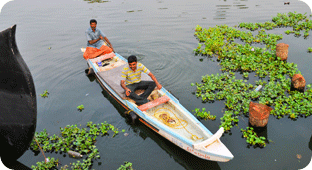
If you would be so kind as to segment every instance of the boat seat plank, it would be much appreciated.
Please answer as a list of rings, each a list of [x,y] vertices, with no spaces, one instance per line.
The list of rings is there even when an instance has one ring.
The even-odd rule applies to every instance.
[[[124,99],[126,98],[125,91],[122,87],[121,88],[120,82],[122,78],[121,79],[121,74],[122,70],[125,65],[126,64],[119,66],[110,70],[99,72],[98,73],[98,74],[121,98]],[[153,81],[147,74],[143,73],[141,75],[141,80],[144,81]]]
[[[170,99],[167,95],[165,95],[161,97],[149,102],[142,105],[137,108],[141,110],[141,111],[145,111],[156,106],[160,105],[160,104],[168,102]]]

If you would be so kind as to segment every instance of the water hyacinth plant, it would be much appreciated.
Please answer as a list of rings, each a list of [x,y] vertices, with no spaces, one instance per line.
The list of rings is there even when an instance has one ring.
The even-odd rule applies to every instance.
[[[239,23],[239,29],[223,25],[219,25],[206,29],[197,25],[194,33],[199,42],[198,47],[193,50],[196,55],[216,57],[221,67],[222,74],[214,74],[202,76],[202,82],[191,84],[196,87],[195,97],[201,98],[203,102],[208,102],[216,100],[224,100],[226,111],[221,119],[221,127],[228,131],[239,121],[238,116],[248,114],[250,101],[256,101],[274,108],[270,113],[277,118],[281,118],[286,116],[292,119],[297,119],[299,115],[308,116],[312,113],[312,99],[311,101],[312,92],[311,85],[307,85],[306,91],[303,93],[295,91],[291,91],[290,87],[292,75],[301,73],[298,69],[296,64],[283,61],[278,57],[276,57],[276,48],[277,42],[283,38],[283,35],[271,34],[266,33],[266,30],[282,27],[293,27],[292,31],[289,30],[284,33],[288,34],[292,33],[300,35],[302,30],[307,38],[309,30],[312,30],[312,22],[307,18],[306,14],[299,14],[290,12],[287,14],[279,14],[270,21],[263,23]],[[240,72],[244,78],[248,78],[253,71],[259,79],[252,83],[246,83],[247,80],[236,79],[235,73]],[[263,86],[262,91],[254,91],[254,88],[259,85]],[[266,47],[257,47],[252,45],[255,44],[262,44]],[[237,43],[236,39],[240,40],[244,44]],[[263,81],[264,77],[269,81]],[[257,32],[254,34],[250,31]]]
[[[46,162],[44,161],[40,162],[37,162],[36,165],[38,166],[33,165],[30,167],[34,170],[41,170],[52,169],[57,167],[59,163],[59,160],[52,157],[53,158],[48,157],[47,159],[50,161]]]
[[[84,109],[84,105],[79,105],[78,107],[77,105],[77,109],[80,111],[82,111]]]
[[[46,89],[42,94],[39,95],[44,98],[48,97],[49,93]]]
[[[211,115],[209,110],[208,112],[204,111],[207,109],[206,108],[202,108],[202,111],[199,110],[201,109],[195,108],[196,109],[192,111],[195,112],[195,115],[203,119],[208,120],[206,119],[215,120],[216,118],[216,116],[215,115]]]
[[[123,166],[122,164],[118,169],[119,170],[133,170],[132,165],[132,163],[130,162],[125,161]]]
[[[261,147],[265,147],[266,145],[265,140],[267,139],[264,137],[258,137],[256,133],[252,130],[255,130],[251,127],[247,127],[246,129],[241,129],[242,133],[243,133],[243,137],[246,138],[246,142],[251,145],[255,146],[257,145]]]
[[[37,143],[38,142],[44,152],[60,152],[66,153],[69,151],[74,151],[80,153],[85,158],[82,162],[78,161],[71,165],[71,169],[89,169],[92,165],[92,161],[100,158],[99,151],[95,145],[96,140],[99,135],[103,136],[105,135],[109,135],[110,131],[114,132],[113,133],[113,137],[119,133],[118,129],[112,125],[105,122],[100,124],[94,124],[91,121],[87,123],[87,128],[80,128],[75,125],[68,125],[64,128],[60,128],[61,136],[55,135],[49,136],[46,129],[38,133],[37,131],[35,134],[35,138],[31,143],[30,147],[32,151],[39,152],[39,148]],[[32,166],[33,169],[49,169],[54,168],[58,165],[56,160],[53,158],[49,159],[50,161],[48,165],[44,163],[37,163],[37,166]],[[45,167],[49,166],[49,168]]]

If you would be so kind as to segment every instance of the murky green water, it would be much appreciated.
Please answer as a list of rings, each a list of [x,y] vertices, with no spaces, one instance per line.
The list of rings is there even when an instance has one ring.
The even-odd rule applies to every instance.
[[[80,0],[56,0],[52,1],[44,0],[15,0],[6,4],[1,11],[0,18],[0,29],[3,30],[17,23],[16,39],[19,50],[30,69],[34,79],[37,93],[38,111],[37,131],[42,131],[45,127],[50,134],[59,133],[59,128],[71,124],[85,126],[88,121],[98,123],[106,121],[129,133],[126,137],[121,133],[114,138],[108,137],[98,138],[96,145],[100,149],[101,159],[94,162],[93,169],[116,169],[125,161],[131,161],[135,169],[261,169],[299,169],[304,167],[310,162],[312,153],[311,143],[312,133],[311,117],[305,118],[299,118],[296,122],[284,117],[279,120],[271,116],[264,134],[268,139],[273,141],[264,148],[247,148],[247,144],[241,136],[240,128],[246,128],[247,118],[240,118],[239,127],[234,127],[230,133],[224,135],[221,140],[234,155],[234,159],[226,163],[220,163],[202,160],[177,147],[145,126],[140,124],[132,126],[126,123],[126,119],[122,115],[124,110],[100,87],[96,80],[86,77],[84,71],[87,67],[79,48],[86,46],[86,38],[84,32],[89,25],[89,21],[92,17],[98,20],[98,27],[102,29],[113,45],[116,52],[123,56],[136,55],[156,76],[162,85],[172,92],[188,110],[204,107],[217,117],[217,121],[201,121],[205,126],[214,133],[218,130],[224,107],[223,101],[217,101],[213,103],[203,103],[193,95],[194,89],[189,83],[199,82],[202,75],[220,73],[220,66],[209,58],[196,56],[192,52],[198,42],[193,35],[195,26],[200,25],[205,28],[223,24],[234,26],[241,22],[264,22],[269,20],[278,13],[296,12],[311,14],[309,7],[300,1],[292,0],[288,6],[282,1],[277,0],[269,1],[244,0],[222,1],[209,0],[205,1],[195,0],[154,0],[150,1],[138,0],[114,0],[110,2],[89,4]],[[280,28],[268,32],[283,34],[282,42],[290,44],[288,62],[295,62],[308,83],[312,83],[311,69],[312,55],[306,52],[308,47],[312,47],[311,35],[306,39],[284,34],[285,28]],[[19,160],[23,164],[30,166],[44,159],[42,155],[35,156],[29,149]],[[52,154],[48,153],[45,155],[60,158],[62,166],[76,160],[62,154]],[[50,93],[49,97],[44,99],[38,95],[47,89]],[[76,107],[82,104],[86,108],[80,113]],[[297,153],[303,156],[299,161],[296,157]]]

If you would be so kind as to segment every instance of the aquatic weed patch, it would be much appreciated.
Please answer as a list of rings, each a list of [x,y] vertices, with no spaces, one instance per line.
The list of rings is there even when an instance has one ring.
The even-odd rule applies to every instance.
[[[242,134],[243,132],[243,137],[246,138],[246,142],[251,145],[255,146],[257,145],[261,147],[265,147],[266,145],[265,140],[267,139],[264,137],[258,137],[256,133],[252,127],[248,127],[245,129],[241,129]]]
[[[195,115],[203,119],[208,120],[206,119],[215,120],[216,118],[216,116],[215,115],[211,115],[209,110],[208,112],[204,111],[207,109],[206,108],[202,108],[202,111],[199,110],[201,109],[195,108],[196,109],[192,111],[195,112]]]
[[[266,33],[267,30],[283,27],[293,27],[294,32],[304,30],[306,37],[312,28],[310,25],[311,21],[307,18],[305,14],[290,13],[286,14],[279,14],[270,21],[263,23],[240,23],[239,28],[230,27],[226,25],[219,25],[206,29],[197,25],[194,33],[199,42],[197,47],[194,51],[196,55],[216,57],[223,73],[221,75],[217,74],[202,76],[202,82],[190,84],[196,87],[196,97],[201,98],[203,102],[211,102],[215,100],[225,100],[225,105],[227,110],[221,118],[221,126],[228,132],[239,120],[239,116],[249,114],[249,101],[257,101],[261,104],[264,104],[275,108],[269,113],[279,118],[287,116],[292,119],[296,119],[300,116],[309,116],[312,112],[312,99],[311,101],[312,92],[311,85],[307,85],[304,93],[296,91],[291,91],[291,82],[290,78],[297,74],[301,74],[296,64],[281,60],[276,54],[276,48],[277,42],[283,38],[283,35],[271,34]],[[236,79],[235,72],[239,72],[243,74],[243,79],[248,78],[252,72],[260,78],[253,83],[247,83],[248,80]],[[264,88],[260,91],[255,91],[254,87],[261,84]],[[241,40],[242,44],[234,42],[237,39]],[[258,44],[265,47],[256,47],[252,44]],[[290,34],[293,31],[286,31]],[[269,80],[261,80],[265,78]],[[256,32],[255,36],[253,32]]]
[[[125,161],[123,166],[122,164],[117,170],[133,170],[132,165],[132,163],[130,162]]]
[[[56,152],[67,153],[70,151],[74,151],[84,156],[86,158],[82,161],[78,161],[71,164],[71,169],[89,169],[92,165],[92,161],[100,158],[99,151],[95,146],[96,140],[99,135],[103,136],[105,135],[109,135],[110,132],[113,132],[113,137],[119,133],[118,129],[112,125],[105,122],[98,124],[94,124],[91,121],[87,123],[87,128],[80,128],[75,125],[68,125],[64,128],[60,128],[61,133],[59,134],[62,136],[55,135],[51,136],[47,133],[46,129],[38,133],[37,131],[35,134],[35,138],[31,143],[30,147],[34,152],[39,152],[39,147],[37,143],[38,142],[40,146],[44,152]],[[33,169],[38,169],[47,167],[52,168],[56,168],[58,165],[57,161],[53,158],[49,159],[51,160],[47,163],[37,163],[37,166],[32,166]],[[68,166],[66,164],[63,168]]]
[[[34,170],[40,170],[53,169],[58,166],[59,162],[59,160],[52,157],[53,158],[48,157],[47,160],[48,158],[49,162],[41,161],[43,162],[37,162],[36,165],[38,166],[33,165],[30,167]]]

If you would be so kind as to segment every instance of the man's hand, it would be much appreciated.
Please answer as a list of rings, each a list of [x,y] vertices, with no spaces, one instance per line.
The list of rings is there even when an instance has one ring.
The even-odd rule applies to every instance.
[[[158,91],[159,90],[163,87],[162,86],[157,80],[155,76],[150,72],[149,74],[148,74],[155,83],[157,87]]]
[[[125,82],[125,80],[121,80],[120,82],[120,86],[121,85],[124,90],[125,88],[125,92],[127,97],[130,96],[131,90],[130,89],[126,87]]]
[[[126,95],[127,97],[130,96],[131,91],[128,87],[126,90]]]
[[[99,36],[100,40],[104,40],[104,39],[101,35]]]

